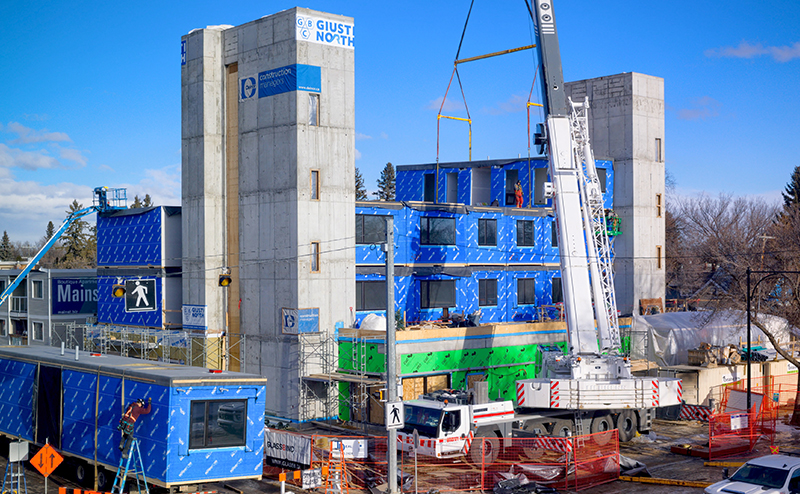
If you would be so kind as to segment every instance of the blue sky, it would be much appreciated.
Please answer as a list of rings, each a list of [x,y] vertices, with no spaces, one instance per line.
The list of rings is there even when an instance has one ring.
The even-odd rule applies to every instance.
[[[283,0],[266,2],[173,1],[124,4],[109,2],[1,2],[0,12],[0,230],[7,230],[12,241],[36,241],[43,236],[48,221],[60,224],[72,199],[89,205],[93,186],[127,187],[129,197],[149,193],[159,205],[180,205],[180,37],[193,29],[218,24],[238,25],[297,5]],[[795,166],[800,165],[796,145],[800,122],[800,2],[697,1],[690,4],[612,0],[608,2],[555,2],[565,80],[569,81],[634,71],[665,78],[666,120],[665,160],[681,194],[729,192],[738,195],[760,195],[776,201]],[[387,161],[396,165],[435,162],[437,155],[436,115],[449,80],[470,1],[343,2],[307,0],[299,6],[355,17],[357,165],[371,191]],[[514,157],[527,154],[525,107],[536,64],[531,50],[462,66],[459,71],[473,122],[473,159]],[[518,0],[476,0],[461,50],[462,58],[534,43],[524,4]],[[442,162],[467,160],[467,128],[464,122],[442,121],[439,158]],[[450,89],[445,114],[464,117],[461,94],[456,86]],[[542,119],[533,111],[532,124]]]

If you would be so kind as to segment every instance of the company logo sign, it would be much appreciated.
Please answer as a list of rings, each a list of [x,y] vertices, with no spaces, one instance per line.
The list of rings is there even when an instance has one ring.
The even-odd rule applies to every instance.
[[[242,101],[256,97],[258,86],[256,80],[256,76],[248,76],[240,79],[240,101]]]
[[[355,40],[354,35],[354,25],[311,16],[307,16],[298,14],[296,17],[296,40],[305,41],[351,49],[354,49]]]
[[[80,278],[76,279],[52,279],[52,312],[54,315],[59,314],[88,314],[97,313],[97,309],[98,291],[96,278]]]
[[[181,44],[181,66],[186,65],[187,58],[186,45],[186,41],[182,39]]]
[[[186,304],[182,306],[182,324],[183,328],[188,329],[205,330],[207,329],[206,314],[206,305],[190,305]]]

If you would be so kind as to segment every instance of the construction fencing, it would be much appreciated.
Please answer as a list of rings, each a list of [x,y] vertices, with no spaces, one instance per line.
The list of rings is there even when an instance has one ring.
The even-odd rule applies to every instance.
[[[474,438],[467,454],[459,454],[445,458],[436,458],[420,455],[415,462],[414,453],[398,451],[399,486],[402,492],[448,492],[491,491],[501,481],[516,478],[523,483],[532,482],[560,489],[580,490],[615,480],[619,477],[619,451],[618,430],[569,438],[540,437],[536,438]],[[327,475],[318,488],[326,491],[347,492],[368,492],[370,488],[383,487],[387,478],[387,437],[337,436],[315,436],[310,436],[312,447],[309,469],[324,471]],[[284,469],[265,466],[264,475],[277,480]],[[302,487],[299,473],[295,481],[290,474],[287,481]]]
[[[774,441],[778,414],[779,401],[774,399],[773,386],[765,386],[751,387],[751,409],[747,411],[746,388],[742,390],[738,383],[726,387],[720,405],[720,411],[711,415],[709,422],[709,459],[721,458],[748,453],[752,451],[759,439],[764,438],[772,445]]]

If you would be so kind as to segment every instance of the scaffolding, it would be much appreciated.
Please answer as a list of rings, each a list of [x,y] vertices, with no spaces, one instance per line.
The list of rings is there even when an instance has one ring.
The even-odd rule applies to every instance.
[[[332,335],[325,333],[302,333],[297,336],[300,347],[300,401],[299,420],[303,422],[320,419],[324,420],[336,418],[338,414],[337,406],[338,400],[338,382],[334,375],[337,368],[338,355],[335,339]]]

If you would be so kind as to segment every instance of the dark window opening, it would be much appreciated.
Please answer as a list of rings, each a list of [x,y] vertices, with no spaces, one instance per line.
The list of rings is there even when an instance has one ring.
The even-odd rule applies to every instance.
[[[424,174],[424,194],[423,201],[428,202],[435,202],[435,174]]]
[[[431,217],[420,217],[420,243],[424,245],[455,245],[456,231],[456,227],[455,218]]]
[[[606,191],[607,175],[607,170],[603,168],[598,168],[596,169],[598,180],[600,185],[601,193],[605,193]]]
[[[429,280],[431,281],[422,280],[420,283],[420,309],[454,307],[456,304],[455,280]]]
[[[479,279],[479,306],[497,306],[497,279]]]
[[[551,224],[551,243],[552,247],[558,247],[558,229],[556,224],[554,220]]]
[[[362,215],[358,214],[356,217],[356,244],[373,244],[384,243],[386,240],[386,220],[384,216],[372,215]]]
[[[497,237],[496,233],[497,228],[495,219],[478,219],[478,245],[485,246],[497,246]]]
[[[533,305],[536,303],[535,286],[535,279],[531,278],[527,279],[517,279],[517,305]]]
[[[189,449],[195,449],[222,447],[245,446],[247,404],[246,400],[237,400],[225,401],[220,400],[216,401],[191,401],[190,418],[190,430]]]
[[[554,277],[552,280],[552,288],[551,295],[553,304],[563,303],[562,280],[560,277]]]
[[[534,222],[530,220],[517,220],[517,246],[535,246]]]
[[[387,301],[386,281],[356,281],[356,310],[359,311],[385,310]]]
[[[513,206],[516,204],[515,189],[515,185],[519,179],[519,170],[506,170],[505,205],[508,206]]]

